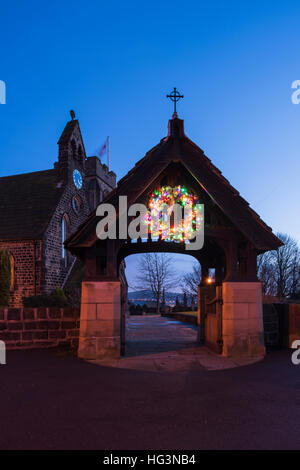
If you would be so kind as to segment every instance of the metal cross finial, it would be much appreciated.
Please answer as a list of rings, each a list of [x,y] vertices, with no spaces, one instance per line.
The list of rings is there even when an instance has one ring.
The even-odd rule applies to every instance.
[[[176,88],[175,86],[173,90],[169,95],[166,95],[166,97],[170,99],[173,103],[174,101],[174,115],[177,115],[176,107],[176,103],[182,98],[184,98],[184,95],[181,95]]]

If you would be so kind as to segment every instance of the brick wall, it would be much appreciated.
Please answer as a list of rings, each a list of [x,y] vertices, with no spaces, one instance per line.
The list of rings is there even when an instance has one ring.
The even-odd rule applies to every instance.
[[[77,349],[79,332],[79,320],[80,312],[70,307],[62,308],[53,307],[49,308],[12,308],[0,309],[0,340],[4,341],[8,350],[17,349],[42,348],[62,346],[66,346]]]

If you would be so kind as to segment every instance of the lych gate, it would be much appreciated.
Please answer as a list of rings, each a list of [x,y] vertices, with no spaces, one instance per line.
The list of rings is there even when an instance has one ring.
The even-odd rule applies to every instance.
[[[112,204],[118,213],[119,196],[127,196],[128,207],[137,202],[147,205],[151,193],[157,188],[164,186],[174,187],[180,185],[192,191],[204,205],[204,246],[200,250],[186,251],[184,243],[174,243],[158,239],[154,241],[150,236],[145,240],[138,239],[135,244],[131,239],[98,240],[95,229],[99,219],[94,211],[86,221],[66,243],[66,247],[85,263],[86,270],[82,288],[79,348],[79,357],[92,359],[110,356],[118,357],[124,337],[124,310],[121,305],[123,295],[120,269],[123,260],[128,254],[160,251],[184,253],[194,256],[202,266],[202,281],[199,287],[198,304],[199,344],[205,344],[226,356],[261,356],[265,353],[263,333],[261,285],[256,276],[256,259],[258,254],[277,248],[281,243],[248,204],[221,174],[198,146],[185,136],[183,123],[174,112],[173,118],[169,121],[168,136],[146,154],[125,177],[120,180],[116,189],[107,196],[104,202]],[[206,283],[210,267],[215,269],[215,280],[213,284]]]

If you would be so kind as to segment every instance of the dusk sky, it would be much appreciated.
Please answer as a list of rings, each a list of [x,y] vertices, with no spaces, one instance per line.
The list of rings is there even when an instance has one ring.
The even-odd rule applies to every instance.
[[[179,117],[185,119],[185,133],[202,148],[206,154],[274,231],[286,232],[300,241],[299,201],[300,197],[300,105],[291,103],[292,82],[300,78],[299,44],[300,40],[300,4],[296,1],[206,2],[200,1],[104,2],[100,1],[42,2],[27,0],[1,3],[1,53],[0,80],[5,81],[7,89],[7,105],[0,105],[0,176],[52,168],[58,156],[57,141],[69,117],[69,110],[74,109],[79,120],[88,157],[95,155],[109,134],[111,147],[111,166],[119,179],[152,147],[166,134],[168,120],[172,114],[172,106],[165,96],[175,85],[184,96],[178,107]],[[137,261],[132,257],[127,260],[129,283]],[[178,269],[188,270],[191,258],[177,263]]]

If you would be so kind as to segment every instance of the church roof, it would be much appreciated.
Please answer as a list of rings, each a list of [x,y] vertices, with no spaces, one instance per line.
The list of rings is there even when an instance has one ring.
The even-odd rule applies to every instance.
[[[4,177],[0,177],[0,240],[29,239],[41,239],[61,196],[63,189],[57,186],[57,173],[55,169],[50,170],[41,171]]]
[[[278,248],[283,243],[272,233],[272,229],[265,224],[254,210],[250,208],[249,204],[229,182],[222,174],[220,170],[212,164],[211,160],[205,156],[204,152],[184,134],[183,123],[176,115],[169,122],[169,132],[167,137],[161,140],[159,144],[150,150],[118,183],[117,187],[105,198],[104,202],[118,206],[118,197],[122,195],[128,195],[128,205],[132,205],[151,183],[171,162],[180,161],[209,195],[233,224],[254,246],[258,251],[265,251]],[[67,241],[66,245],[69,249],[90,246],[92,242],[96,240],[96,225],[99,219],[94,211],[78,229]]]

